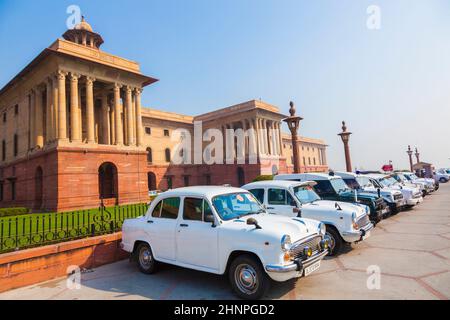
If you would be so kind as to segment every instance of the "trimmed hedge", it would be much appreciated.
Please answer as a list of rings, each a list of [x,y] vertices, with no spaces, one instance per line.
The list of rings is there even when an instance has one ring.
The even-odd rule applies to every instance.
[[[3,217],[16,216],[28,214],[30,213],[29,209],[25,208],[0,208],[0,217]]]
[[[261,176],[257,176],[253,181],[253,182],[262,181],[273,180],[274,176],[272,175],[259,175]]]

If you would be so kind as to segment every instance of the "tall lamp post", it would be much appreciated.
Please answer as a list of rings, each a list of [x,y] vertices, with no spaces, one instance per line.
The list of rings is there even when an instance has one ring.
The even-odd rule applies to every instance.
[[[339,134],[338,134],[341,138],[343,142],[344,146],[345,157],[346,163],[346,171],[348,172],[352,172],[352,167],[350,154],[349,145],[349,137],[352,133],[347,131],[347,128],[344,120],[342,123],[342,132]]]
[[[420,162],[419,155],[420,157],[420,153],[418,151],[417,146],[415,149],[415,154],[417,162],[418,164]]]
[[[408,145],[408,150],[406,151],[409,157],[410,169],[411,172],[413,172],[413,162],[412,158],[413,152],[410,145]]]
[[[291,100],[290,105],[290,117],[287,118],[282,121],[286,122],[291,133],[292,144],[293,152],[293,159],[294,173],[300,173],[300,161],[298,143],[298,130],[300,125],[300,121],[304,119],[296,115],[296,109],[293,102]]]

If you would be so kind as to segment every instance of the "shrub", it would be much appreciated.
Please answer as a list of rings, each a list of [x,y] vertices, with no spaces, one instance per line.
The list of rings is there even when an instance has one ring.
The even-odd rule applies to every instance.
[[[16,216],[28,214],[30,213],[29,209],[25,208],[0,208],[0,217]]]
[[[259,175],[261,176],[257,176],[253,181],[253,182],[262,181],[273,180],[274,175]]]

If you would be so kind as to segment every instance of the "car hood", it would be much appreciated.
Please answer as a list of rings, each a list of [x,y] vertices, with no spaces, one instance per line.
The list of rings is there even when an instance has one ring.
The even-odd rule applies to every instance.
[[[302,218],[292,218],[274,214],[263,213],[261,214],[248,215],[238,219],[227,221],[225,225],[228,228],[239,229],[245,232],[250,232],[256,229],[254,225],[247,225],[246,222],[249,218],[254,218],[258,223],[261,229],[255,231],[280,239],[285,233],[291,237],[292,243],[312,234],[317,233],[319,222],[314,220]]]
[[[365,214],[365,206],[360,204],[354,204],[345,202],[325,200],[321,200],[313,203],[306,204],[302,206],[301,210],[324,211],[330,212],[331,211],[337,211],[336,206],[336,202],[345,214],[349,214],[350,216],[354,213],[356,213],[357,218]]]

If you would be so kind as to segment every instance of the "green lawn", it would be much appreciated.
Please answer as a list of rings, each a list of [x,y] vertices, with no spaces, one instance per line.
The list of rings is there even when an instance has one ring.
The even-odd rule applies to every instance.
[[[147,204],[133,204],[131,205],[117,206],[104,209],[99,208],[59,213],[47,213],[31,214],[7,217],[0,218],[0,253],[26,248],[91,236],[108,233],[120,230],[124,219],[133,218],[145,214],[147,208]]]

